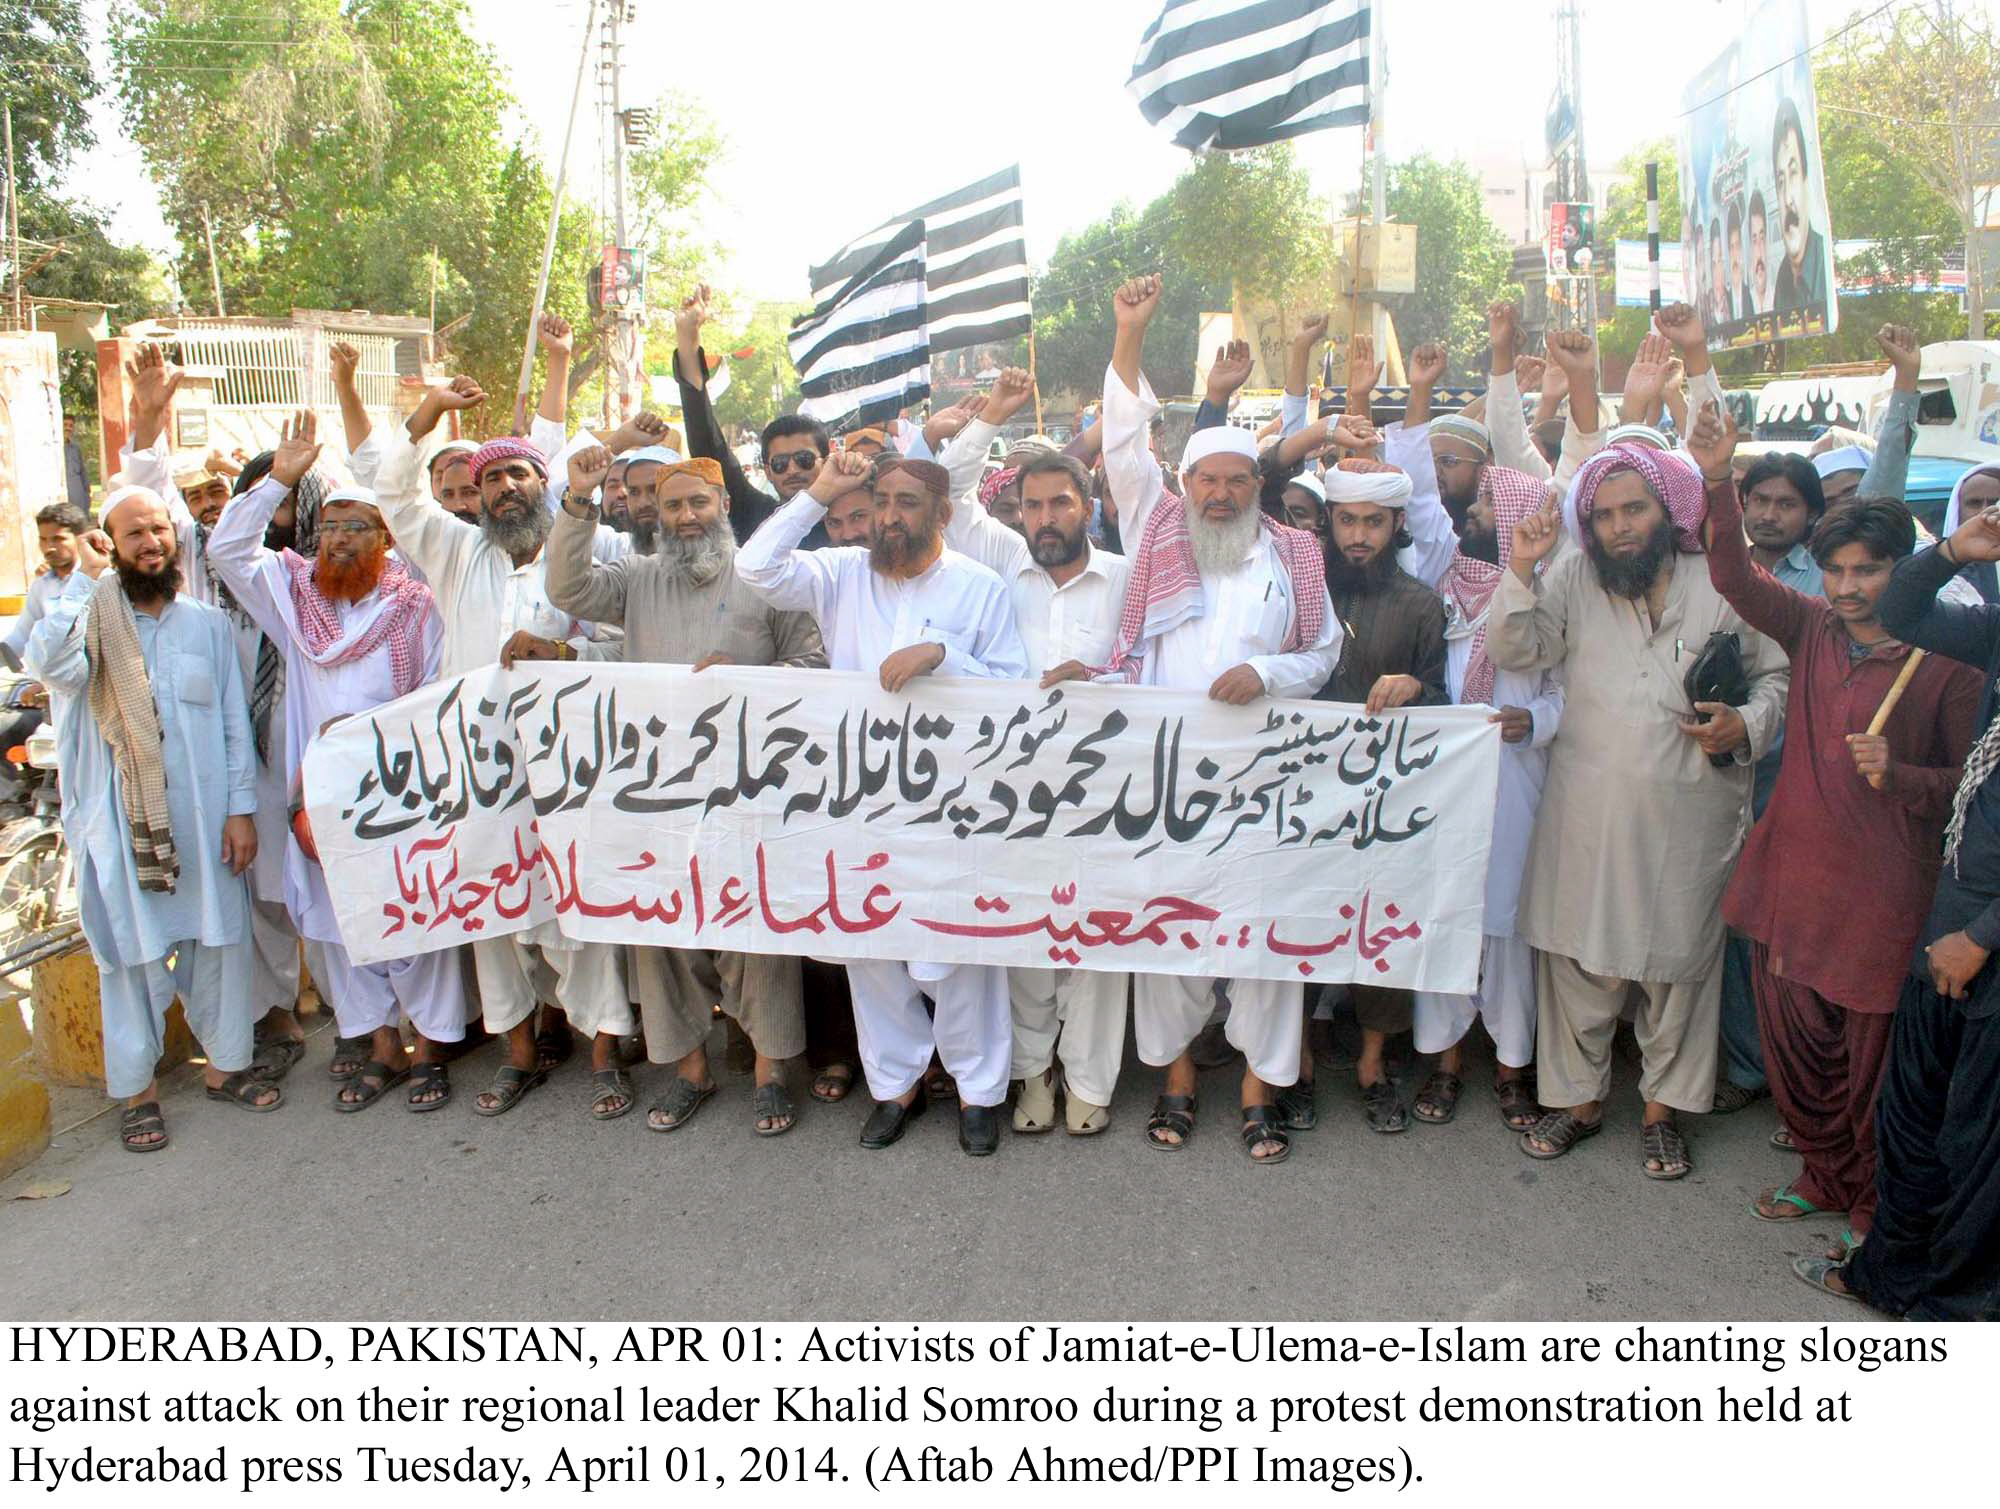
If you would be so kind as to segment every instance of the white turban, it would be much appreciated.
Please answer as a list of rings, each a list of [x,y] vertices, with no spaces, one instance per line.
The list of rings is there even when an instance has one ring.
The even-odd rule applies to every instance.
[[[1324,479],[1326,502],[1334,505],[1349,502],[1385,505],[1394,508],[1405,508],[1412,496],[1413,484],[1407,473],[1395,468],[1358,472],[1336,467],[1327,472]]]
[[[1197,430],[1190,437],[1181,462],[1181,471],[1186,472],[1203,460],[1219,454],[1239,455],[1255,465],[1259,459],[1254,437],[1246,428],[1225,424]]]

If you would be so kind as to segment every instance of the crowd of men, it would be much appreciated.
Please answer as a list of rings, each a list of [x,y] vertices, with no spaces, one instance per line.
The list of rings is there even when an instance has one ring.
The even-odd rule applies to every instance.
[[[808,1059],[812,1098],[837,1103],[865,1079],[864,1147],[888,1148],[934,1099],[956,1098],[963,1150],[990,1155],[1002,1133],[1107,1130],[1128,1034],[1159,1088],[1141,1135],[1171,1153],[1197,1134],[1197,1069],[1243,1060],[1235,1128],[1254,1166],[1277,1165],[1320,1116],[1313,1082],[1336,1007],[1354,1015],[1359,1123],[1383,1135],[1457,1118],[1475,1024],[1493,1043],[1493,1111],[1528,1159],[1559,1160],[1602,1129],[1621,1020],[1637,1040],[1643,1177],[1675,1181],[1695,1167],[1687,1118],[1774,1098],[1797,1175],[1754,1202],[1758,1220],[1845,1217],[1838,1250],[1794,1264],[1808,1283],[1900,1315],[1993,1317],[2000,1309],[2000,966],[2000,722],[1992,719],[2000,612],[1965,580],[2000,559],[2000,467],[1968,473],[1934,542],[1903,503],[1919,358],[1908,331],[1882,330],[1895,388],[1873,448],[1742,456],[1692,308],[1666,309],[1634,361],[1616,417],[1601,411],[1593,342],[1571,330],[1527,357],[1515,309],[1493,305],[1483,414],[1435,412],[1445,352],[1414,350],[1402,417],[1377,429],[1373,351],[1354,341],[1345,412],[1316,414],[1306,381],[1326,320],[1306,319],[1289,348],[1282,413],[1263,435],[1230,420],[1248,348],[1218,351],[1191,437],[1166,461],[1143,348],[1162,293],[1155,275],[1121,286],[1100,412],[1069,442],[999,441],[1033,394],[1027,372],[1004,370],[981,398],[840,437],[796,414],[764,429],[752,480],[708,405],[704,288],[679,312],[675,357],[685,437],[645,414],[606,436],[567,430],[569,327],[542,321],[548,383],[526,434],[440,443],[441,426],[486,401],[464,376],[431,389],[404,423],[375,426],[355,389],[353,352],[335,349],[348,478],[334,477],[310,413],[226,481],[174,476],[163,436],[179,373],[151,346],[131,365],[130,437],[95,524],[68,502],[40,517],[47,568],[10,640],[56,701],[66,828],[77,859],[83,928],[100,967],[106,1078],[133,1153],[169,1145],[154,1078],[166,1007],[178,994],[205,1052],[207,1096],[254,1113],[276,1110],[301,1049],[300,956],[336,1018],[333,1106],[353,1114],[392,1094],[420,1114],[449,1105],[453,1060],[493,1036],[505,1057],[471,1112],[504,1115],[589,1043],[588,1115],[608,1121],[638,1107],[637,1061],[658,1066],[645,1126],[674,1132],[718,1090],[707,1047],[718,1011],[753,1078],[751,1129],[780,1136],[800,1121],[790,1065]],[[895,692],[928,675],[1179,687],[1229,704],[1316,697],[1365,707],[1484,706],[1503,741],[1477,991],[1464,995],[1264,980],[773,956],[576,942],[552,925],[387,964],[358,964],[344,948],[297,787],[304,748],[330,726],[437,680],[494,664],[573,659],[854,670]],[[1408,1033],[1424,1077],[1404,1084],[1390,1050]]]

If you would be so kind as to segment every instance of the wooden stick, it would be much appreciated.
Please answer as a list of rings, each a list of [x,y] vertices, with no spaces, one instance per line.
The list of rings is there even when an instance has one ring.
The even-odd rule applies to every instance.
[[[1879,736],[1919,665],[1925,657],[1925,651],[1920,648],[1911,650],[1896,678],[1871,720],[1867,730],[1868,737]],[[1884,779],[1877,773],[1868,777],[1871,787],[1881,789]]]

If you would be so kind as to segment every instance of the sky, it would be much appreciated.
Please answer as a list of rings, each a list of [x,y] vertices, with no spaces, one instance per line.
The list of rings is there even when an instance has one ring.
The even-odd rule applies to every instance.
[[[627,104],[677,90],[702,103],[728,139],[704,230],[731,251],[724,284],[735,299],[804,299],[807,266],[883,220],[1016,161],[1022,164],[1030,255],[1040,265],[1064,233],[1081,229],[1122,198],[1141,205],[1167,187],[1188,158],[1145,122],[1123,86],[1140,36],[1159,0],[1009,0],[1003,5],[949,8],[918,0],[632,0],[638,18],[625,29]],[[1393,158],[1417,153],[1540,167],[1544,116],[1555,81],[1554,0],[1380,0],[1388,65],[1384,143]],[[1584,0],[1582,122],[1592,165],[1609,165],[1636,145],[1674,131],[1685,81],[1725,47],[1744,17],[1748,0],[1679,0],[1665,7],[1628,0]],[[520,107],[519,121],[553,158],[562,140],[587,6],[584,0],[469,0],[476,30],[494,52]],[[99,146],[82,161],[74,181],[114,210],[114,232],[164,255],[174,248],[140,158],[107,100],[98,109]],[[1353,128],[1304,137],[1297,145],[1320,193],[1335,197],[1354,188],[1360,178],[1361,132]],[[594,197],[598,180],[594,85],[587,83],[570,166],[572,192]],[[1863,8],[1863,0],[1806,0],[1816,41]],[[106,0],[88,0],[95,38],[102,40]]]

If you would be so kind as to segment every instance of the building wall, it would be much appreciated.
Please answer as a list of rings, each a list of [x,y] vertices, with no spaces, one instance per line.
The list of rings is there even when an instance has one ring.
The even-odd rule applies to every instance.
[[[57,338],[49,332],[0,331],[0,603],[22,596],[40,563],[34,516],[43,506],[64,500]]]

